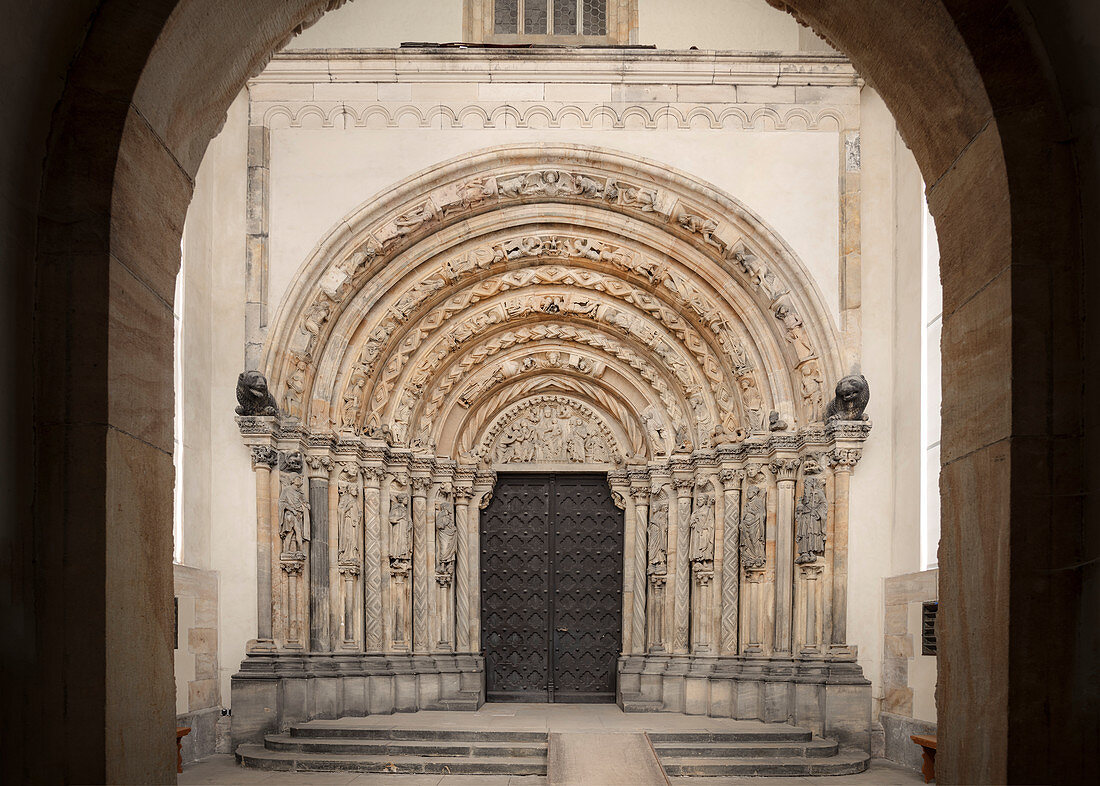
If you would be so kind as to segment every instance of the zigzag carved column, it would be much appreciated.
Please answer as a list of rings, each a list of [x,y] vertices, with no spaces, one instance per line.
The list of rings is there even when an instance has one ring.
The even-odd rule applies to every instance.
[[[364,467],[364,647],[367,653],[381,653],[384,648],[382,597],[382,574],[380,482],[384,472],[381,466],[372,465]]]
[[[672,654],[687,655],[689,650],[690,604],[690,592],[691,576],[689,560],[692,493],[695,481],[691,474],[675,473],[673,482],[676,492],[677,504],[675,508],[675,516],[670,516],[669,535],[669,566],[673,573],[674,601],[673,599]]]
[[[740,591],[739,581],[740,551],[740,513],[741,485],[746,474],[743,469],[722,469],[720,476],[723,487],[724,505],[723,554],[721,569],[722,584],[721,603],[720,652],[725,655],[734,655],[738,653],[738,634]]]
[[[428,557],[427,508],[427,494],[431,484],[430,476],[415,474],[411,477],[412,489],[413,571],[413,627],[412,646],[414,654],[427,654],[432,648],[429,618],[429,594],[432,584]]]

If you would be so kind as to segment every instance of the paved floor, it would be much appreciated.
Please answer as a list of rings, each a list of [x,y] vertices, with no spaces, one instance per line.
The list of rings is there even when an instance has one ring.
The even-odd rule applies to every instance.
[[[315,727],[332,726],[374,728],[435,729],[542,731],[563,732],[590,731],[642,732],[649,731],[685,732],[690,731],[729,731],[769,729],[775,726],[754,721],[745,721],[668,713],[625,713],[614,704],[545,704],[505,703],[483,705],[477,712],[457,711],[428,711],[394,715],[376,715],[357,718],[311,721],[309,725]]]
[[[542,730],[559,732],[596,731],[722,731],[765,727],[761,723],[665,713],[624,713],[615,705],[523,704],[486,704],[477,712],[426,712],[313,722],[317,726],[353,723],[358,726],[391,728],[398,725],[405,729]],[[278,786],[282,784],[330,786],[545,786],[546,778],[541,776],[417,775],[270,772],[239,767],[231,755],[216,755],[187,765],[178,777],[178,785],[187,786],[202,784]],[[920,774],[884,760],[873,760],[867,772],[852,776],[775,778],[670,778],[672,786],[725,786],[754,783],[758,786],[825,785],[904,786],[924,783]]]

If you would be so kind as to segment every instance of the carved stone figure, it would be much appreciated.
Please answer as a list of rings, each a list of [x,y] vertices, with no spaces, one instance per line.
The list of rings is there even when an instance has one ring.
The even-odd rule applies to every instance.
[[[504,426],[495,440],[495,448],[489,451],[497,463],[529,463],[533,462],[564,463],[607,462],[610,451],[605,437],[590,423],[584,413],[565,403],[558,405],[543,404],[525,406]]]
[[[278,408],[274,398],[269,392],[268,383],[264,375],[258,371],[252,370],[241,373],[238,378],[236,393],[238,404],[235,410],[237,415],[248,416],[274,416],[279,414]]]
[[[764,566],[766,562],[765,545],[766,510],[766,495],[763,489],[755,485],[751,485],[747,488],[741,524],[741,534],[740,545],[742,566],[746,568],[755,568]]]
[[[828,506],[822,483],[817,477],[807,476],[804,481],[803,494],[795,508],[797,555],[796,562],[801,564],[814,562],[824,552],[826,536],[826,523]]]
[[[587,426],[583,419],[575,417],[570,420],[569,431],[566,437],[566,450],[569,460],[573,462],[583,463],[586,459],[586,443],[588,435],[588,431]]]
[[[714,498],[706,494],[696,502],[690,521],[690,542],[689,559],[699,567],[710,567],[714,557]]]
[[[662,495],[654,498],[650,514],[647,535],[647,547],[648,561],[647,574],[651,576],[667,574],[667,536],[669,510],[667,501]]]
[[[303,490],[303,475],[294,473],[282,473],[280,480],[280,494],[278,502],[279,516],[279,534],[283,543],[282,554],[300,554],[303,550],[303,544],[309,540],[309,521],[310,505],[306,494]]]
[[[326,295],[322,294],[305,312],[302,325],[302,329],[308,336],[307,344],[303,354],[307,357],[312,357],[322,331],[331,314],[332,302]]]
[[[436,539],[436,568],[437,578],[443,578],[450,579],[454,573],[456,553],[456,538],[457,530],[454,515],[453,507],[449,500],[445,499],[437,508],[435,517]]]
[[[365,384],[365,379],[361,376],[357,376],[345,394],[341,412],[341,426],[346,429],[354,429],[357,421],[358,413]]]
[[[748,429],[754,431],[762,430],[764,426],[763,399],[755,383],[754,379],[750,376],[740,377],[741,398],[742,406],[744,410]]]
[[[429,200],[407,213],[396,217],[393,222],[398,234],[402,236],[410,234],[423,225],[437,216],[434,204]]]
[[[301,415],[302,394],[305,388],[305,377],[308,366],[306,359],[298,358],[296,362],[294,371],[286,383],[287,389],[284,395],[284,411],[289,414]]]
[[[825,422],[840,420],[847,421],[862,421],[868,419],[865,412],[869,399],[869,385],[863,375],[849,375],[841,379],[837,384],[835,390],[835,396],[829,403],[825,411]]]
[[[824,416],[825,405],[824,398],[823,376],[817,361],[810,361],[803,365],[801,371],[801,393],[810,422],[821,422]]]
[[[782,419],[778,411],[772,410],[769,414],[769,431],[774,432],[783,431],[787,429],[788,425],[786,421]]]
[[[338,557],[340,562],[358,562],[360,557],[359,544],[359,534],[363,519],[363,510],[359,497],[359,484],[355,473],[344,472],[337,485],[339,500],[337,509],[338,537],[339,550]]]
[[[667,446],[665,428],[664,424],[658,413],[650,409],[642,414],[642,419],[654,456],[667,455],[668,451]]]
[[[407,571],[411,565],[412,553],[412,535],[408,493],[398,492],[392,499],[389,512],[390,534],[390,557],[391,569],[398,571]]]

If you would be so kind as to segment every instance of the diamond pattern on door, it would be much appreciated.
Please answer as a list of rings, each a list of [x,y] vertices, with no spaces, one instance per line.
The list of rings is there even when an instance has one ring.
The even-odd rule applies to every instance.
[[[604,476],[595,474],[500,474],[492,500],[481,517],[482,637],[486,660],[486,692],[490,701],[614,701],[616,663],[620,646],[622,589],[623,515],[614,505]]]

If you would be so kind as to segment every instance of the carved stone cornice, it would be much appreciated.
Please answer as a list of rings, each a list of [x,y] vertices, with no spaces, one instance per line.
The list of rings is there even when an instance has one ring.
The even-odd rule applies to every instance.
[[[279,419],[275,416],[237,416],[236,420],[240,433],[244,436],[276,435],[279,431]]]
[[[826,438],[831,441],[846,440],[862,442],[868,438],[872,427],[871,421],[849,421],[835,420],[825,424],[824,431]]]

